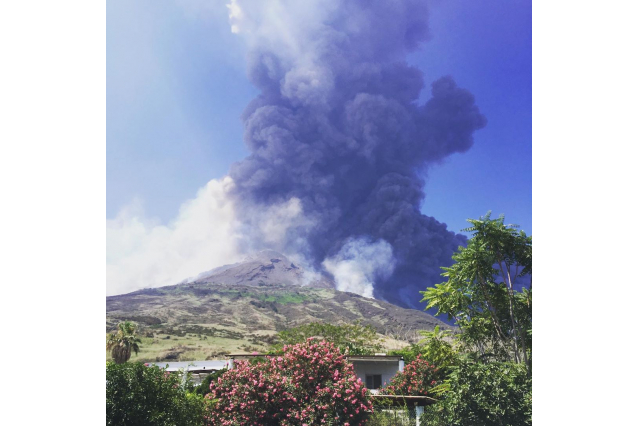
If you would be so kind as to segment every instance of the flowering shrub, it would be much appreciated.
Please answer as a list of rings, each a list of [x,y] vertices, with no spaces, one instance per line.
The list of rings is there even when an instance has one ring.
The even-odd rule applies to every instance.
[[[246,361],[237,361],[234,368],[228,371],[215,382],[211,382],[211,393],[207,396],[213,403],[207,419],[209,425],[294,425],[305,426],[326,424],[351,426],[364,424],[372,405],[363,383],[355,376],[353,367],[332,343],[309,339],[303,343],[284,347],[282,356],[270,356],[263,362],[252,365]]]
[[[418,355],[416,359],[405,366],[403,371],[396,374],[391,380],[389,384],[380,390],[380,394],[395,395],[428,395],[428,390],[436,385],[436,381],[438,370],[436,367]]]

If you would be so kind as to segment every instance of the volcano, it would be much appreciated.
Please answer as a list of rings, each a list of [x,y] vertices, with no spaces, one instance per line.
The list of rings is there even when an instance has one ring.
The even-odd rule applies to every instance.
[[[196,278],[187,280],[188,283],[213,283],[231,285],[255,286],[267,284],[322,288],[335,288],[335,281],[328,275],[308,270],[296,264],[283,254],[273,250],[263,250],[245,258],[243,261],[219,267],[199,274]]]

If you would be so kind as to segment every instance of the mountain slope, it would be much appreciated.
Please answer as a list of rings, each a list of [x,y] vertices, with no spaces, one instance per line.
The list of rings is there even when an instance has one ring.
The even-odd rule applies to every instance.
[[[451,327],[424,312],[399,307],[385,302],[327,288],[260,283],[254,285],[199,282],[199,277],[197,282],[144,290],[106,298],[106,331],[111,332],[118,322],[126,319],[136,321],[143,339],[141,355],[133,360],[149,361],[207,359],[222,357],[230,352],[262,351],[266,349],[278,331],[308,322],[351,323],[358,320],[364,325],[371,325],[380,333],[387,336],[388,344],[401,346],[401,342],[418,340],[418,330],[431,330],[438,324],[442,329]]]

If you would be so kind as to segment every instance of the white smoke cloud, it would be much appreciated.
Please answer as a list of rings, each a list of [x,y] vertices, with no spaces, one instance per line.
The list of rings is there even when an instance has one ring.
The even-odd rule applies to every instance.
[[[322,264],[326,270],[334,276],[338,290],[352,292],[372,299],[375,278],[385,278],[391,275],[395,266],[395,262],[391,245],[383,239],[373,243],[363,238],[358,238],[347,241],[337,255],[324,260]]]
[[[106,259],[107,295],[120,294],[146,287],[156,287],[175,284],[214,267],[239,261],[242,256],[238,248],[239,240],[233,202],[228,195],[235,184],[229,176],[219,180],[212,180],[199,190],[195,198],[184,203],[180,208],[177,218],[170,225],[164,225],[144,217],[140,201],[135,201],[129,206],[121,210],[116,219],[106,220]]]
[[[307,263],[302,254],[308,249],[305,236],[311,228],[316,225],[315,221],[304,214],[302,203],[299,198],[291,197],[290,199],[266,206],[244,206],[246,209],[241,229],[241,245],[242,251],[248,254],[263,250],[274,250],[289,257],[300,256],[298,260]]]
[[[234,24],[231,24],[231,32],[236,33],[240,33],[240,27],[239,23],[243,18],[243,13],[240,6],[235,0],[231,0],[231,3],[226,5],[228,9],[229,19]]]
[[[324,24],[324,20],[340,5],[340,0],[232,0],[227,4],[229,24],[233,33],[241,35],[251,48],[265,47],[278,53],[278,58],[287,60],[291,63],[283,64],[287,68],[302,66],[308,69],[314,68],[316,64],[317,53],[322,51],[318,34],[328,29]]]
[[[284,240],[287,230],[293,226],[300,226],[307,223],[303,216],[303,212],[301,202],[298,198],[293,197],[286,202],[268,207],[259,217],[258,225],[263,235],[266,242],[273,244]]]

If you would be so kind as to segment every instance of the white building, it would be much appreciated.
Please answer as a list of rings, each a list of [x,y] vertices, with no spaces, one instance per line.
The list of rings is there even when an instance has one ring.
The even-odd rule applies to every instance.
[[[384,354],[378,354],[369,356],[348,356],[347,360],[353,364],[356,376],[362,381],[372,394],[378,393],[378,389],[389,383],[392,377],[398,372],[403,371],[404,367],[404,361],[402,357],[398,356],[388,356]]]
[[[224,368],[228,368],[231,361],[225,360],[207,360],[203,361],[194,361],[172,362],[164,362],[148,363],[144,365],[157,366],[161,368],[165,368],[167,372],[176,373],[186,372],[191,374],[192,381],[194,385],[199,385],[205,377],[213,372]]]

